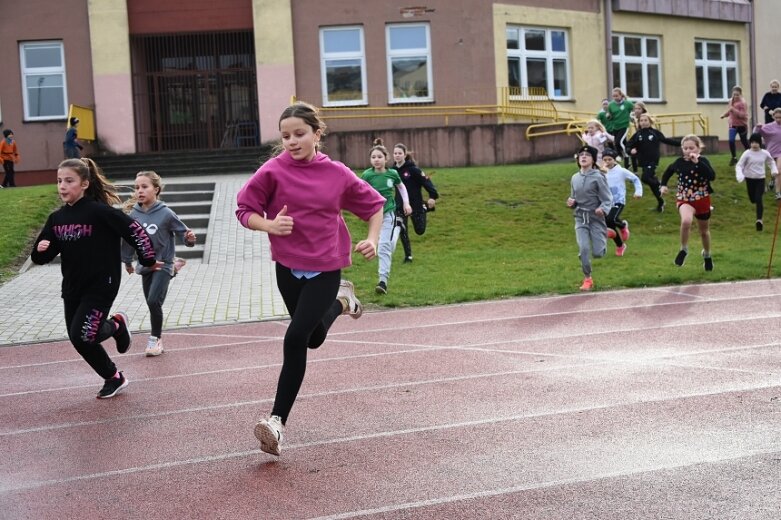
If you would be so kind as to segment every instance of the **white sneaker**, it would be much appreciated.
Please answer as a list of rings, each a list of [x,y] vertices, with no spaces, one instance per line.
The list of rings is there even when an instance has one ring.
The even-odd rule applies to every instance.
[[[164,351],[162,339],[150,335],[145,350],[145,356],[149,357],[161,355]]]
[[[363,309],[361,302],[356,297],[353,283],[346,280],[341,280],[339,290],[337,294],[337,299],[347,299],[348,305],[342,314],[349,314],[353,319],[357,319],[361,317]]]
[[[281,448],[280,444],[283,438],[283,431],[284,427],[279,416],[273,415],[268,419],[264,419],[258,422],[254,429],[254,434],[261,444],[261,451],[274,455],[279,456],[281,452]]]

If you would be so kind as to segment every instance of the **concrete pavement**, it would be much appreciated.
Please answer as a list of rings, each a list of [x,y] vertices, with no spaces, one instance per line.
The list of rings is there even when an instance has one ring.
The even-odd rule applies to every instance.
[[[203,261],[192,259],[172,281],[164,308],[165,315],[164,330],[193,326],[234,323],[285,317],[287,312],[277,289],[267,235],[251,232],[240,226],[234,214],[236,193],[253,172],[215,177],[216,185]],[[0,287],[0,345],[67,339],[60,293],[61,275],[59,263],[42,266],[35,266]],[[141,276],[123,274],[122,286],[111,312],[122,309],[129,315],[132,330],[150,330],[149,316],[141,285]],[[177,178],[165,182],[169,185],[204,180],[200,178]]]

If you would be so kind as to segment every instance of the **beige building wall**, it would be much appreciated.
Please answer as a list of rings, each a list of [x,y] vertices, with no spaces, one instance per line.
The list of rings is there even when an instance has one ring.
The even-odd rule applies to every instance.
[[[753,93],[758,103],[769,89],[770,80],[776,79],[781,80],[781,52],[779,52],[779,15],[781,15],[781,2],[777,0],[754,0],[755,12],[755,17],[756,83],[757,92]],[[758,107],[756,111],[757,122],[764,122],[763,112]]]
[[[96,131],[103,148],[116,153],[132,153],[136,151],[134,124],[134,118],[128,19],[126,0],[88,0],[90,38],[92,54],[93,80],[95,99]]]
[[[259,108],[259,121],[261,142],[273,141],[278,138],[278,120],[281,113],[290,102],[291,96],[296,92],[295,79],[292,12],[290,0],[253,0],[253,9],[257,81]]]

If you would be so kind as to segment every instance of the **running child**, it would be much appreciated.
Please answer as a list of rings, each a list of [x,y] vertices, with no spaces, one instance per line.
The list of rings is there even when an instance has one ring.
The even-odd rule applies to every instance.
[[[124,312],[117,312],[109,318],[108,313],[118,293],[121,280],[120,238],[134,248],[142,265],[159,270],[161,263],[155,261],[155,253],[151,239],[140,224],[112,205],[120,202],[114,188],[105,178],[92,159],[65,159],[58,165],[57,182],[59,195],[64,205],[49,216],[33,247],[31,258],[34,263],[42,265],[61,255],[62,292],[68,336],[76,350],[105,382],[97,395],[98,399],[112,398],[128,385],[128,379],[118,369],[100,343],[113,336],[119,353],[125,353],[131,347],[131,336],[128,317]]]
[[[734,86],[731,93],[727,111],[721,115],[721,118],[728,118],[728,140],[731,157],[730,166],[734,166],[738,162],[736,151],[736,136],[739,136],[744,150],[748,150],[750,145],[747,139],[749,115],[747,105],[742,95],[742,88],[739,86]]]
[[[597,120],[589,120],[586,125],[586,131],[581,135],[581,139],[585,145],[594,147],[598,151],[597,160],[597,165],[602,165],[602,157],[608,142],[609,143],[613,143],[615,139],[611,134],[607,132],[604,126]]]
[[[635,101],[630,117],[633,130],[633,133],[639,131],[639,117],[644,114],[648,112],[646,105],[641,101]],[[633,173],[637,173],[638,169],[637,159],[636,155],[631,155],[631,165]]]
[[[387,167],[389,156],[387,149],[382,143],[382,139],[374,139],[374,145],[370,151],[370,162],[372,167],[365,170],[362,175],[362,179],[368,182],[379,194],[385,198],[382,226],[380,233],[378,254],[379,260],[379,281],[374,290],[379,294],[386,294],[388,290],[388,281],[390,273],[393,253],[395,249],[400,231],[396,221],[395,188],[399,191],[403,204],[404,215],[408,216],[412,213],[407,190],[396,170]]]
[[[777,165],[768,151],[761,148],[762,142],[762,137],[755,133],[750,136],[749,140],[750,148],[743,153],[736,165],[736,178],[739,183],[745,179],[749,199],[756,207],[756,219],[755,226],[757,231],[763,231],[763,196],[765,192],[765,168],[769,168],[774,179],[778,176],[779,171]],[[781,198],[781,194],[777,193],[776,198]],[[778,182],[773,183],[781,189]]]
[[[626,146],[626,136],[630,123],[630,118],[633,108],[633,102],[628,99],[625,94],[620,88],[617,87],[612,89],[612,100],[608,105],[606,116],[610,121],[611,134],[615,137],[615,148],[621,153],[622,157],[626,158],[628,153]]]
[[[659,180],[656,176],[656,171],[660,158],[660,148],[662,143],[674,146],[680,146],[680,141],[665,137],[663,133],[653,127],[654,121],[650,114],[645,113],[639,116],[638,121],[639,130],[633,135],[627,144],[627,148],[632,156],[637,158],[637,163],[641,173],[641,180],[649,186],[657,201],[656,211],[661,212],[665,209],[665,200],[661,197]]]
[[[236,215],[242,226],[268,234],[272,256],[276,264],[277,285],[291,317],[283,342],[283,362],[271,415],[255,424],[254,433],[264,452],[280,456],[283,430],[305,375],[308,349],[315,349],[322,345],[333,322],[343,313],[357,319],[362,314],[362,305],[355,295],[353,283],[341,280],[341,269],[351,265],[351,249],[369,259],[375,258],[382,220],[384,199],[369,185],[343,164],[317,151],[326,127],[313,106],[303,103],[297,103],[287,107],[279,117],[282,151],[262,165],[238,193]],[[367,236],[352,248],[350,234],[341,213],[344,208],[369,223]]]
[[[142,277],[142,286],[147,305],[150,313],[151,331],[145,350],[145,356],[158,356],[164,352],[162,339],[163,307],[171,279],[175,274],[175,237],[189,247],[193,247],[196,242],[196,234],[182,222],[175,212],[159,199],[163,186],[161,177],[155,171],[142,171],[137,174],[134,186],[134,195],[125,204],[125,208],[131,208],[130,217],[140,222],[151,239],[156,255],[156,259],[163,263],[162,268],[155,270],[147,268],[140,264],[133,266],[133,248],[125,243],[122,247],[122,259],[128,274],[139,273]]]
[[[603,155],[604,166],[607,170],[606,177],[611,194],[613,203],[605,219],[608,230],[608,238],[612,238],[616,246],[616,256],[623,257],[627,246],[626,241],[630,238],[629,222],[620,218],[626,203],[626,181],[632,182],[634,189],[633,198],[641,198],[643,193],[642,183],[636,175],[617,163],[618,151],[608,148]]]
[[[697,135],[686,135],[681,141],[681,148],[682,156],[669,165],[663,175],[660,188],[662,196],[668,192],[667,183],[674,173],[678,175],[676,202],[681,219],[680,232],[681,248],[674,260],[675,265],[682,267],[688,254],[688,242],[693,219],[697,220],[703,247],[702,254],[704,261],[704,270],[713,271],[713,260],[711,256],[711,239],[709,227],[709,221],[711,214],[711,195],[713,191],[711,183],[715,178],[715,172],[707,159],[700,155],[704,145]]]
[[[439,194],[431,180],[415,163],[412,154],[403,143],[398,143],[393,148],[394,167],[398,172],[407,191],[412,211],[411,218],[416,235],[423,235],[426,230],[428,211],[434,211]],[[405,254],[404,263],[412,262],[412,252],[408,229],[408,218],[403,211],[404,204],[400,191],[396,190],[395,201],[397,217],[402,219],[402,224],[400,228],[400,238]],[[426,190],[429,198],[424,202],[421,193],[422,188]]]
[[[754,132],[759,134],[764,140],[767,150],[776,162],[777,167],[781,170],[781,107],[772,111],[773,122],[763,124],[754,126]],[[781,187],[775,186],[776,193],[781,192]]]
[[[575,221],[575,230],[582,270],[585,277],[580,287],[580,291],[590,291],[593,287],[591,255],[596,258],[603,257],[606,253],[607,230],[605,216],[609,212],[612,205],[612,197],[605,176],[595,166],[597,158],[597,150],[591,146],[585,145],[577,152],[577,161],[580,168],[571,178],[571,194],[567,201],[567,206],[573,209],[573,214]]]

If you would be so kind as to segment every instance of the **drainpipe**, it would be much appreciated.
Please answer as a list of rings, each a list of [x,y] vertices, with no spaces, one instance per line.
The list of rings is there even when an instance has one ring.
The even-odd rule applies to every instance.
[[[749,30],[749,42],[750,64],[750,86],[752,98],[751,109],[751,119],[750,128],[754,128],[757,123],[757,98],[758,94],[757,90],[756,69],[755,27],[754,0],[749,0],[749,7],[751,11],[750,15]]]
[[[605,56],[606,68],[607,92],[605,97],[609,100],[611,99],[611,94],[614,84],[612,61],[612,0],[604,0],[604,16],[605,40],[606,58]]]

